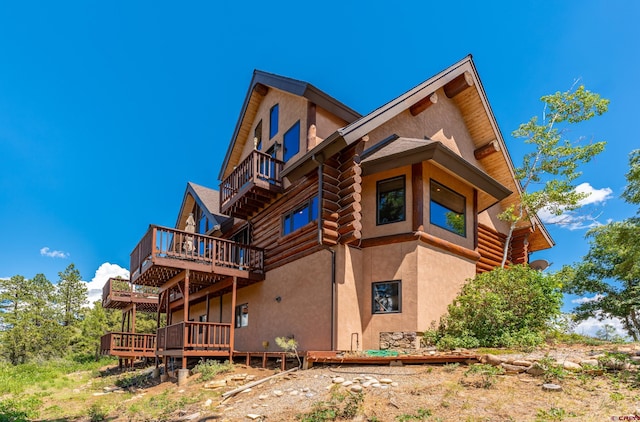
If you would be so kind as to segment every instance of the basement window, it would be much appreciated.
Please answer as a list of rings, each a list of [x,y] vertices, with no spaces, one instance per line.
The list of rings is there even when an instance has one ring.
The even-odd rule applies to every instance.
[[[235,328],[248,327],[248,302],[240,305],[236,306],[235,311]]]
[[[284,215],[282,221],[282,232],[283,236],[291,233],[318,219],[318,200],[317,196],[315,196],[291,211]]]
[[[406,190],[405,183],[405,176],[401,176],[383,180],[377,182],[377,225],[393,223],[406,220],[406,215],[405,194]]]
[[[430,223],[461,236],[466,237],[465,197],[444,186],[437,182],[431,180],[430,185]]]
[[[394,280],[392,281],[376,282],[372,284],[372,314],[391,313],[401,313],[401,280]]]

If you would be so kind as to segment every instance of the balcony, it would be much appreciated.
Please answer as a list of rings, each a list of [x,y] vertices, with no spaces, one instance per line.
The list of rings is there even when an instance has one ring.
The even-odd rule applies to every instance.
[[[206,287],[226,277],[233,276],[250,281],[259,281],[264,279],[264,253],[261,249],[228,240],[152,225],[130,255],[130,262],[131,282],[138,285],[159,287],[182,271],[187,269],[191,271],[190,284],[195,287]]]
[[[281,174],[284,163],[262,152],[255,150],[247,158],[242,161],[220,185],[220,205],[222,213],[235,217],[246,219],[253,215],[274,198],[277,194],[282,192],[283,188]]]
[[[156,288],[150,287],[135,286],[125,279],[114,278],[110,278],[103,288],[102,303],[102,307],[110,309],[123,309],[135,303],[137,310],[144,312],[157,312],[158,304],[158,293]]]
[[[152,334],[140,334],[121,332],[115,332],[106,334],[101,337],[101,354],[122,357],[155,357],[156,335]]]
[[[157,343],[159,356],[225,356],[230,354],[230,346],[231,324],[225,323],[195,322],[182,322],[158,329]]]

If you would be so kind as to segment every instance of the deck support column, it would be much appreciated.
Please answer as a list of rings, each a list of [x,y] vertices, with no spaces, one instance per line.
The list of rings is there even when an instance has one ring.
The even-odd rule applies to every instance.
[[[188,337],[189,331],[188,327],[189,315],[189,281],[190,271],[188,268],[185,275],[183,296],[184,298],[183,319],[184,323],[183,344],[183,354],[184,352],[184,346],[190,342]],[[187,358],[183,356],[182,359],[182,369],[187,369]]]
[[[131,328],[130,332],[134,334],[135,334],[136,330],[135,328],[136,320],[136,315],[137,307],[136,309],[136,304],[134,301],[133,306],[133,307],[131,311]]]
[[[229,359],[232,363],[233,359],[233,355],[235,338],[235,328],[236,324],[235,317],[236,299],[237,293],[237,278],[235,275],[233,278],[231,308],[231,324],[230,328],[229,349]]]

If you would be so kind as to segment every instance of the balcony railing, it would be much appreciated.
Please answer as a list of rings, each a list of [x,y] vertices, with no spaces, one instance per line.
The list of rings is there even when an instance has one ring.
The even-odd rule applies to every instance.
[[[150,287],[136,286],[129,282],[129,280],[116,278],[109,278],[103,289],[102,299],[103,307],[105,307],[109,300],[133,303],[138,302],[142,303],[157,302],[159,297],[157,289]]]
[[[177,349],[186,350],[229,350],[230,346],[230,338],[231,324],[225,323],[195,322],[182,322],[158,329],[158,350],[173,350]]]
[[[156,334],[143,334],[120,332],[114,332],[101,336],[101,354],[107,354],[116,355],[125,353],[129,355],[152,356],[155,354]]]
[[[132,281],[139,277],[156,259],[175,259],[170,265],[176,268],[187,268],[186,264],[198,264],[198,269],[216,273],[225,274],[225,270],[236,270],[254,272],[264,272],[264,254],[262,249],[227,240],[189,232],[152,225],[131,254],[130,267]],[[165,260],[163,265],[168,264]]]
[[[282,191],[282,180],[281,173],[284,163],[262,152],[254,150],[233,171],[220,185],[220,196],[221,212],[244,218],[251,214],[251,210],[256,210],[256,206],[267,201],[277,193]],[[247,201],[239,201],[247,195],[251,196],[252,205]]]

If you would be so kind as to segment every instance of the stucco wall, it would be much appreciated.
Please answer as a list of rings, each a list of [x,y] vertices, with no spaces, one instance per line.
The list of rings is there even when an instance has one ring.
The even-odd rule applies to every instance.
[[[365,314],[370,311],[370,304],[368,308],[361,299],[364,296],[370,295],[370,288],[365,285],[362,272],[363,262],[363,251],[357,248],[338,246],[336,257],[336,337],[335,349],[340,350],[362,350],[362,319]]]
[[[347,122],[340,118],[332,114],[326,110],[318,106],[316,109],[316,115],[317,137],[319,138],[318,143],[322,140],[326,138],[338,129],[345,126]]]

